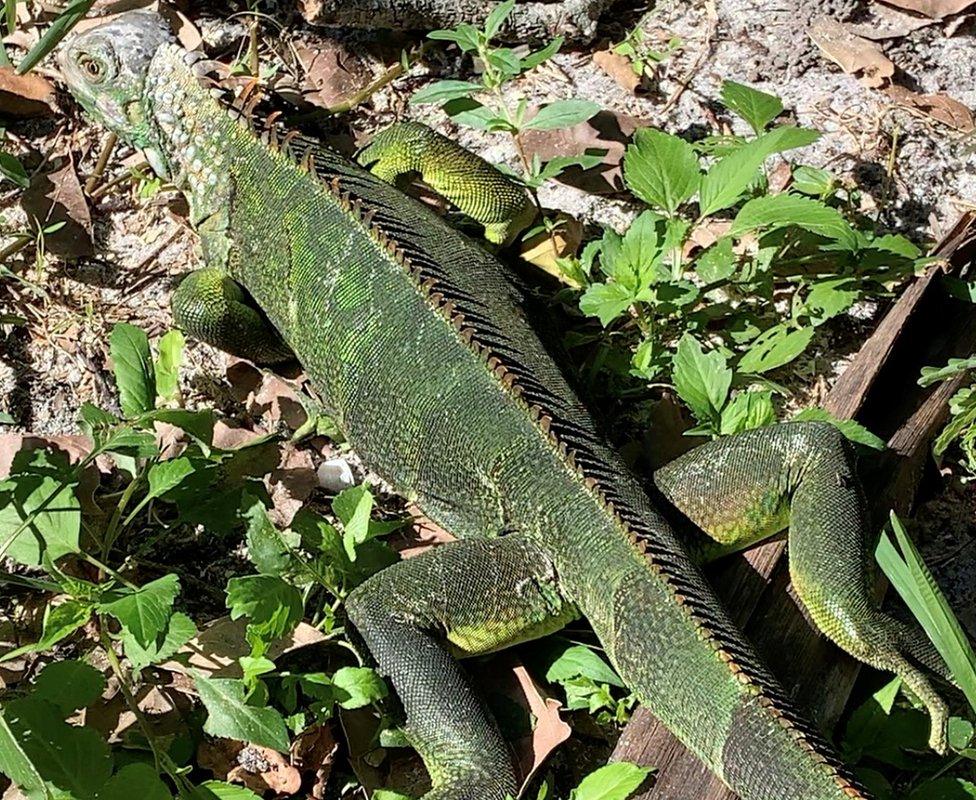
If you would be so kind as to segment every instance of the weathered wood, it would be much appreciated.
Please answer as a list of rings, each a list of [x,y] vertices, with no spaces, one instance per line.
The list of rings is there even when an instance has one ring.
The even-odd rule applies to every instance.
[[[456,27],[463,22],[481,26],[490,12],[501,3],[496,0],[340,0],[301,0],[302,14],[308,22],[319,25],[370,28],[388,28],[396,30],[430,30]],[[571,41],[589,41],[595,34],[599,15],[610,6],[613,0],[534,0],[529,2],[519,2],[498,35],[502,39],[519,43],[548,40],[560,35]]]
[[[966,214],[932,252],[947,261],[934,266],[903,293],[835,385],[825,405],[837,416],[856,418],[887,439],[889,449],[873,471],[865,476],[877,525],[892,507],[903,513],[909,511],[925,464],[929,462],[929,443],[947,419],[946,401],[964,377],[924,391],[916,383],[920,368],[970,353],[976,342],[976,306],[951,299],[938,278],[943,271],[958,272],[976,258],[976,215]],[[790,588],[783,541],[767,543],[709,568],[709,576],[721,597],[774,672],[815,722],[828,731],[841,715],[860,666],[809,626]],[[736,800],[734,796],[645,709],[638,709],[619,741],[612,758],[657,767],[659,777],[653,788],[638,796],[642,800]]]

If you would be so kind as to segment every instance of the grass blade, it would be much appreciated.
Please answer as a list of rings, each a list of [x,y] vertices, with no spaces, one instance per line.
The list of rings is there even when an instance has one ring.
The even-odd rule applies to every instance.
[[[876,552],[877,559],[882,569],[920,624],[949,667],[955,681],[965,695],[972,709],[976,712],[976,656],[965,632],[914,544],[908,536],[899,518],[892,512],[891,525],[898,547],[892,541],[887,531],[883,533]]]

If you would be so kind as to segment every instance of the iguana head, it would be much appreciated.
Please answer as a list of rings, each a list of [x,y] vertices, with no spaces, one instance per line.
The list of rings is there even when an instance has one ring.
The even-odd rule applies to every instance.
[[[163,18],[153,12],[136,11],[123,14],[105,24],[74,36],[62,47],[59,57],[63,77],[71,93],[96,120],[130,143],[144,150],[154,169],[164,174],[168,172],[157,126],[151,112],[148,81],[154,59],[161,48],[174,49],[173,37]]]

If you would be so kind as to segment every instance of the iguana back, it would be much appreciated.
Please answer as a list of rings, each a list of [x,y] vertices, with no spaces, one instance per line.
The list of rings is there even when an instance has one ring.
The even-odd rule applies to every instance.
[[[161,43],[144,69],[143,111],[149,122],[143,141],[133,137],[186,192],[208,265],[223,267],[244,286],[299,359],[338,424],[366,464],[441,525],[460,537],[481,539],[514,534],[535,544],[553,567],[555,590],[589,620],[622,678],[658,717],[744,800],[837,800],[864,797],[816,733],[802,723],[777,685],[760,664],[637,481],[608,446],[525,317],[521,293],[498,260],[415,201],[341,157],[326,150],[287,153],[276,150],[222,110],[197,81],[178,47]],[[464,602],[457,587],[444,585],[445,603]],[[498,633],[497,647],[521,637]]]

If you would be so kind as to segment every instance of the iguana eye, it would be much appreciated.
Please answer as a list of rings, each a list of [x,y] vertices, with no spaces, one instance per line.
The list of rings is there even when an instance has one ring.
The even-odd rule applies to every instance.
[[[90,55],[85,54],[79,57],[79,65],[87,78],[92,83],[99,83],[106,77],[107,71],[105,63],[101,60]]]

